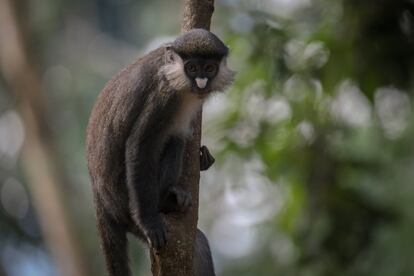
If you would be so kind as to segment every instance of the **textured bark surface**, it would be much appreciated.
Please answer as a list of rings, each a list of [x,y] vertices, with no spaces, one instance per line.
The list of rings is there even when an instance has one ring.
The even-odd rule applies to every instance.
[[[200,172],[199,153],[201,134],[201,115],[201,110],[193,124],[193,136],[186,146],[181,184],[186,190],[191,192],[192,198],[192,207],[183,215],[170,215],[166,216],[167,223],[169,230],[169,239],[166,247],[158,256],[151,251],[152,272],[154,276],[189,276],[193,275],[193,248],[198,218],[198,201]],[[211,19],[214,9],[214,0],[184,0],[184,5],[182,27],[182,33],[195,28],[201,28],[209,30]]]
[[[214,0],[184,0],[184,5],[182,27],[182,32],[188,31],[194,28],[202,28],[208,30],[210,29],[211,18],[214,11]]]

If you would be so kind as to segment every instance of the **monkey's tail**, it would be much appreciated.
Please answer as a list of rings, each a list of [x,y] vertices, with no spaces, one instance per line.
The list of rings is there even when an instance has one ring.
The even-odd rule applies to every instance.
[[[207,238],[201,230],[197,229],[196,240],[194,246],[194,276],[215,276],[214,267],[211,252]]]

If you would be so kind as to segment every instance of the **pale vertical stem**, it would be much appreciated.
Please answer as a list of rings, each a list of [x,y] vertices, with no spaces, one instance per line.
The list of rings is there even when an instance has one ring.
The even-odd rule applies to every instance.
[[[69,229],[69,222],[64,207],[63,201],[59,188],[63,181],[59,170],[56,165],[56,155],[51,146],[50,139],[50,134],[44,119],[44,103],[41,84],[39,78],[29,62],[29,55],[25,46],[21,29],[15,13],[13,3],[9,0],[0,0],[0,70],[8,86],[18,99],[18,108],[24,122],[26,135],[21,157],[23,168],[28,180],[28,185],[40,223],[42,231],[48,247],[55,261],[60,275],[67,276],[88,276],[77,246],[76,240]]]

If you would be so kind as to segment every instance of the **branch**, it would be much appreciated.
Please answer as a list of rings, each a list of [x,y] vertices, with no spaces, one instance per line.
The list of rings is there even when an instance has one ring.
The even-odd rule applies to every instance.
[[[193,124],[193,135],[192,139],[188,141],[186,146],[181,184],[186,190],[191,192],[192,198],[192,206],[185,215],[167,215],[166,218],[169,231],[169,239],[166,248],[158,255],[151,251],[152,272],[154,276],[193,275],[193,250],[198,218],[198,206],[199,184],[200,172],[199,153],[201,134],[201,123],[202,113],[201,110]],[[203,28],[209,30],[211,19],[214,9],[214,0],[184,0],[184,7],[182,27],[182,32],[188,31],[194,28]]]
[[[186,32],[194,28],[202,28],[208,30],[210,29],[211,18],[214,11],[214,0],[184,0],[184,6],[182,26],[182,32]]]

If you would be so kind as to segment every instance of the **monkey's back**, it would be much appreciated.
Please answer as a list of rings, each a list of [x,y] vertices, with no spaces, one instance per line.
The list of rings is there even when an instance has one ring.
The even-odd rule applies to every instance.
[[[92,110],[87,129],[86,146],[86,151],[89,173],[90,173],[95,200],[98,200],[112,209],[116,208],[120,210],[111,210],[116,215],[123,215],[128,208],[128,196],[125,175],[125,144],[134,123],[140,115],[142,110],[145,106],[147,97],[152,90],[156,89],[158,80],[157,75],[163,56],[164,51],[162,47],[153,51],[125,68],[109,81],[101,92]]]

